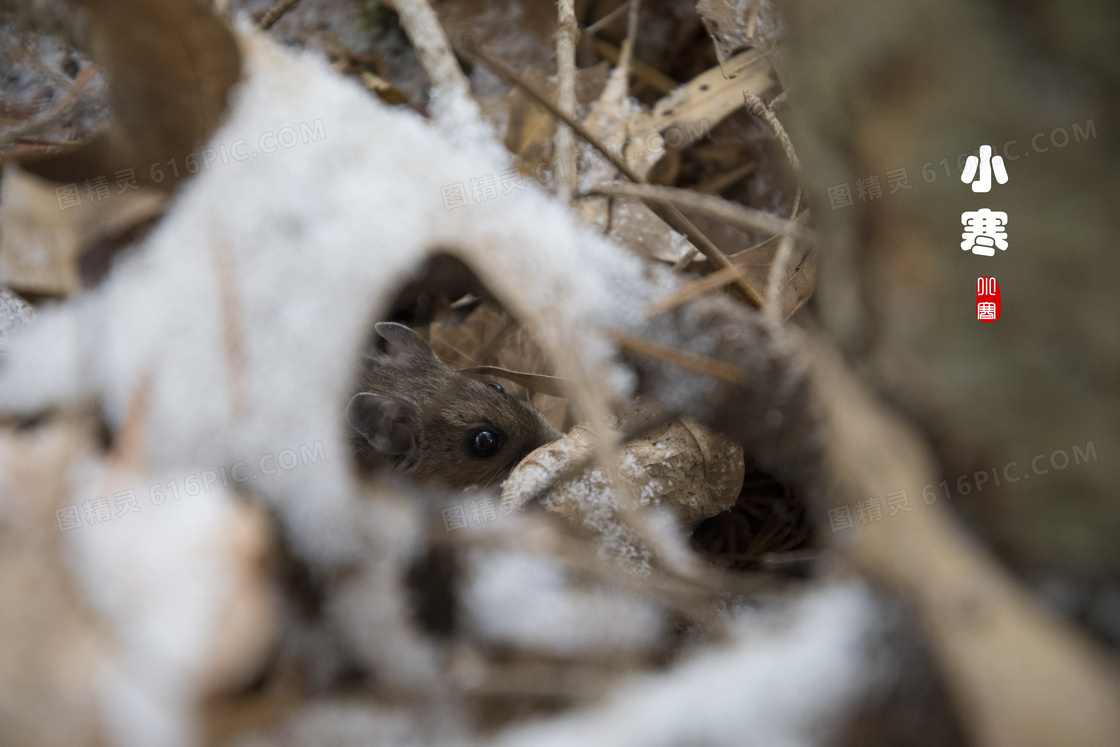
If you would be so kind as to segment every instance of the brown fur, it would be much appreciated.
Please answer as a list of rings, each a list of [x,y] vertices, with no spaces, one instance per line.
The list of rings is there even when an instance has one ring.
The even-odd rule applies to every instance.
[[[558,438],[559,434],[532,405],[456,371],[442,362],[419,336],[401,324],[377,324],[377,332],[390,343],[388,353],[374,351],[367,355],[357,392],[381,395],[410,408],[412,415],[405,429],[411,434],[411,446],[405,453],[391,454],[375,448],[369,434],[363,434],[355,424],[348,406],[348,418],[354,428],[352,439],[360,465],[367,470],[391,468],[422,481],[433,482],[455,488],[493,485],[505,478],[516,464],[533,449]],[[480,427],[499,435],[502,445],[493,456],[482,458],[471,453],[469,440]]]

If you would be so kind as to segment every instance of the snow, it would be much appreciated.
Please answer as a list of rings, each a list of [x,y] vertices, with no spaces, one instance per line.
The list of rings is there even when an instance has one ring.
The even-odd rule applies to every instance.
[[[635,679],[599,707],[535,725],[513,729],[496,742],[497,747],[566,747],[573,744],[609,747],[670,747],[683,744],[702,744],[711,747],[804,747],[826,743],[829,730],[842,720],[846,708],[877,682],[874,669],[866,666],[869,648],[876,640],[878,607],[870,591],[857,584],[839,584],[813,589],[780,613],[742,613],[735,626],[734,640],[725,648],[703,652],[664,674]]]
[[[244,576],[245,567],[237,538],[245,530],[245,518],[229,493],[219,485],[197,495],[152,506],[147,499],[148,486],[165,482],[151,475],[111,476],[103,464],[86,464],[74,467],[72,500],[79,508],[99,494],[136,490],[140,510],[91,524],[87,515],[83,526],[62,535],[64,557],[106,635],[108,645],[96,675],[104,723],[117,744],[126,747],[177,747],[193,744],[196,736],[191,715],[195,698],[213,675],[216,655],[223,637],[230,636],[228,611],[236,605],[260,602],[257,592]],[[268,628],[256,626],[253,635],[264,647],[269,642]]]
[[[648,650],[664,633],[667,621],[663,610],[633,596],[604,589],[579,588],[558,560],[546,556],[504,551],[496,552],[475,551],[468,560],[469,578],[463,597],[465,610],[478,635],[487,642],[509,644],[557,656],[590,657],[607,655],[616,656]]]
[[[9,342],[19,331],[30,323],[35,317],[35,310],[21,299],[5,288],[0,287],[0,355],[4,352],[8,346]]]

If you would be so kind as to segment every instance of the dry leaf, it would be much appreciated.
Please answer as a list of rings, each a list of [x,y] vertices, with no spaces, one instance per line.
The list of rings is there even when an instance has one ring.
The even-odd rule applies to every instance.
[[[788,318],[807,302],[812,295],[815,287],[817,264],[815,247],[796,242],[788,266],[787,278],[784,284],[782,294],[782,318]],[[779,235],[760,244],[729,256],[732,262],[755,288],[767,288],[769,271],[781,240]],[[728,286],[731,293],[738,294],[738,288],[732,284]]]
[[[624,558],[644,555],[641,527],[632,527],[626,516],[629,511],[660,507],[668,509],[685,536],[701,521],[729,508],[737,499],[744,476],[743,448],[691,420],[676,420],[624,446],[611,466],[588,468],[576,477],[564,479],[571,468],[592,458],[599,440],[587,429],[577,425],[564,438],[535,450],[510,474],[502,494],[503,507],[517,508],[525,496],[536,495],[544,508],[596,533],[608,554]]]
[[[617,241],[642,257],[672,263],[679,261],[693,251],[691,243],[682,235],[673,230],[645,204],[636,200],[614,200],[611,204],[611,214],[609,235]]]
[[[63,558],[60,534],[56,528],[55,509],[68,498],[70,466],[87,439],[80,427],[66,423],[28,435],[0,432],[0,600],[0,635],[5,642],[0,648],[0,701],[3,705],[3,743],[12,745],[61,744],[89,747],[98,744],[99,704],[94,686],[95,673],[107,642],[97,628],[71,578]]]
[[[552,154],[552,142],[556,127],[554,117],[522,90],[515,87],[508,94],[508,118],[504,142],[508,150],[517,156],[521,171],[526,176],[533,175],[538,166],[547,166]],[[523,72],[527,80],[533,82],[540,90],[554,93],[554,86],[548,85],[547,76],[541,69],[531,68]]]
[[[162,213],[167,199],[166,194],[149,189],[128,190],[120,194],[114,186],[105,197],[94,201],[81,187],[74,187],[82,204],[63,209],[64,201],[52,183],[12,165],[5,169],[2,184],[4,199],[0,201],[0,282],[18,290],[50,295],[65,295],[75,291],[83,284],[79,272],[79,262],[83,251],[100,238],[121,234],[131,227],[149,221]]]
[[[743,90],[762,97],[778,83],[767,58],[760,50],[748,50],[733,57],[722,67],[713,67],[663,98],[654,105],[651,115],[651,131],[664,132],[672,126],[711,129],[730,113],[743,106]]]
[[[110,178],[131,168],[137,180],[169,190],[191,171],[188,156],[217,126],[227,104],[227,94],[240,75],[240,56],[232,33],[206,4],[193,0],[81,0],[89,22],[92,58],[110,77],[111,122],[107,131],[75,152],[27,165],[36,174],[65,183],[100,177]],[[178,177],[163,169],[153,176],[153,166],[162,165],[175,158]]]
[[[552,171],[556,169],[553,159],[553,142],[556,130],[556,119],[522,90],[515,87],[508,95],[508,120],[506,128],[505,143],[508,150],[517,156],[520,173],[526,176],[536,176],[539,167]],[[586,107],[600,96],[606,82],[609,67],[604,63],[576,71],[577,104],[581,107]],[[526,79],[534,83],[539,90],[555,95],[555,83],[542,70],[531,68],[523,72]]]
[[[449,365],[456,368],[465,368],[494,362],[495,346],[506,333],[513,321],[493,303],[481,303],[463,323],[451,326],[437,320],[429,326],[429,342],[434,352]]]
[[[391,105],[400,105],[408,103],[408,96],[387,81],[379,76],[369,71],[362,71],[361,76],[362,82],[366,89],[372,91],[384,102]]]
[[[769,63],[759,51],[751,50],[736,57],[724,68],[712,68],[661,99],[649,114],[633,104],[619,80],[615,80],[605,89],[596,109],[584,122],[589,130],[610,146],[631,140],[626,155],[633,172],[644,178],[669,153],[706,135],[726,116],[741,106],[743,89],[759,94],[769,91],[776,84]],[[610,235],[643,257],[675,262],[687,255],[692,246],[643,204],[592,198],[581,201],[581,215],[587,223],[609,228]],[[584,178],[585,188],[615,178],[614,169],[603,162],[592,167],[591,176]]]
[[[698,0],[696,7],[715,46],[717,56],[721,64],[726,65],[734,54],[746,47],[770,47],[779,40],[780,21],[772,4],[756,0],[739,0],[732,2],[725,0]]]
[[[658,101],[648,113],[640,108],[635,109],[629,99],[618,101],[618,85],[608,86],[599,102],[599,108],[585,123],[592,132],[609,144],[618,144],[632,137],[634,147],[627,153],[629,164],[633,171],[643,178],[672,149],[694,144],[704,137],[728,115],[743,106],[743,90],[762,96],[769,92],[777,83],[768,59],[759,50],[749,50],[733,58],[723,67],[713,67]],[[661,146],[657,144],[657,136],[665,137]]]
[[[450,326],[435,321],[429,328],[430,343],[437,355],[451,366],[465,371],[504,377],[510,395],[529,399],[555,427],[563,429],[568,415],[566,381],[553,375],[553,369],[540,347],[511,317],[491,302],[484,302],[461,324]]]
[[[646,130],[644,123],[648,116],[637,103],[630,98],[626,71],[616,67],[612,71],[602,92],[583,124],[591,134],[608,147],[620,147],[628,138],[633,130]],[[585,223],[605,230],[610,224],[609,201],[600,197],[580,200],[580,216]],[[616,169],[603,159],[596,159],[581,177],[581,186],[586,187],[617,179]],[[640,177],[645,177],[639,161],[631,166]]]

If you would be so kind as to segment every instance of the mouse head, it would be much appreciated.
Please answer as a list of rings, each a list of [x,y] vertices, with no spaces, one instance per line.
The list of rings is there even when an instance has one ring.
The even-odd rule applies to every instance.
[[[511,396],[496,382],[484,382],[458,373],[441,361],[424,340],[406,326],[382,322],[374,328],[387,343],[387,353],[371,355],[362,389],[350,399],[346,413],[347,421],[366,447],[401,471],[423,481],[437,482],[451,487],[484,486],[499,483],[526,454],[560,435],[531,405]]]

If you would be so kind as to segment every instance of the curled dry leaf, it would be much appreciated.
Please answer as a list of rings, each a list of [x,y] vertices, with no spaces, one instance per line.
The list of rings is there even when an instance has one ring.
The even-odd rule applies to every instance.
[[[640,335],[655,344],[728,364],[740,372],[744,383],[738,385],[646,355],[627,356],[640,378],[639,393],[677,412],[685,412],[740,443],[764,471],[797,488],[804,487],[819,477],[819,406],[809,381],[809,367],[803,337],[795,329],[777,328],[763,317],[724,296],[703,296],[648,320]]]
[[[593,531],[600,539],[600,546],[612,557],[642,557],[641,528],[628,526],[627,512],[652,507],[667,508],[682,533],[687,534],[702,520],[729,508],[738,496],[745,473],[742,446],[721,437],[693,420],[677,419],[622,447],[612,465],[584,469],[574,478],[569,473],[592,461],[598,439],[588,430],[578,425],[562,439],[535,450],[514,470],[503,489],[502,502],[506,510],[519,508],[525,497],[537,495],[545,509]]]
[[[232,33],[206,4],[191,0],[81,0],[88,21],[91,51],[94,61],[109,74],[112,117],[107,131],[76,151],[28,165],[37,174],[63,183],[100,177],[112,178],[116,173],[132,169],[138,181],[168,189],[193,170],[186,159],[215,130],[226,108],[228,91],[241,75],[240,56]],[[177,167],[173,170],[164,165],[173,158]]]

